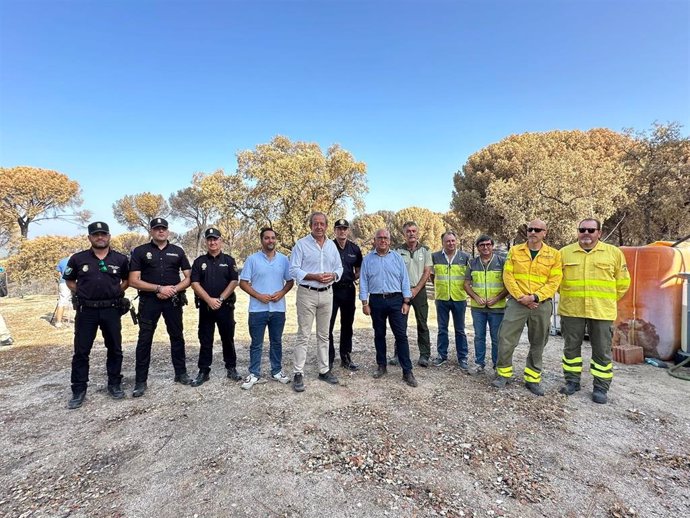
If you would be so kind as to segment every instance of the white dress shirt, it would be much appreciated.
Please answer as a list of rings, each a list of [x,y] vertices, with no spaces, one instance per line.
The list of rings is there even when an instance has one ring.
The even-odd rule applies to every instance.
[[[296,280],[297,284],[306,285],[316,288],[322,288],[329,285],[313,280],[303,280],[307,274],[322,273],[334,273],[336,277],[336,281],[341,278],[343,271],[341,259],[335,244],[332,240],[326,238],[321,247],[310,233],[296,242],[290,257],[290,276]]]

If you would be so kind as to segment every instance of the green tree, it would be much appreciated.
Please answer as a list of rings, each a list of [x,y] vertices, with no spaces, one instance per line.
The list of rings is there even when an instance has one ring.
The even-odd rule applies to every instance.
[[[205,179],[204,186],[216,195],[212,198],[217,200],[224,216],[243,218],[257,227],[272,226],[282,237],[282,244],[290,250],[299,238],[308,232],[308,217],[314,211],[323,211],[332,220],[343,216],[350,205],[357,213],[364,209],[363,195],[367,192],[365,163],[356,161],[350,153],[336,144],[331,146],[324,155],[318,144],[298,141],[294,142],[284,136],[276,136],[270,143],[257,145],[255,149],[239,152],[237,156],[238,166],[236,173],[229,175],[218,172]]]
[[[5,229],[10,221],[17,223],[21,238],[27,238],[30,224],[44,220],[57,219],[74,223],[83,223],[91,217],[89,212],[76,210],[82,203],[80,186],[77,181],[72,180],[66,175],[56,171],[26,166],[19,166],[10,168],[0,168],[0,176],[2,180],[2,194],[0,194],[0,222]],[[73,212],[66,212],[71,208]],[[7,229],[10,234],[12,229]]]
[[[127,195],[113,203],[113,212],[115,219],[129,230],[133,230],[141,228],[148,232],[151,219],[158,217],[166,217],[170,214],[170,209],[163,196],[159,194],[154,194],[148,192],[132,195]]]

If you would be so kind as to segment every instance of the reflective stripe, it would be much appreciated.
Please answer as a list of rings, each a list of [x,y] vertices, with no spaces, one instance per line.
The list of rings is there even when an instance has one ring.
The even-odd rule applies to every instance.
[[[499,366],[496,370],[498,375],[502,377],[509,378],[513,377],[513,368],[514,367],[510,366],[509,367],[505,367],[501,368]]]
[[[524,380],[528,382],[536,383],[540,383],[541,379],[541,373],[533,370],[527,367],[526,366],[524,373]]]
[[[592,297],[590,298],[610,299],[617,300],[617,294],[614,292],[583,291],[578,291],[562,290],[562,296],[583,298]]]
[[[564,356],[562,358],[562,369],[566,372],[581,373],[583,369],[583,365],[582,358],[580,357],[569,359]]]
[[[597,363],[592,359],[590,362],[590,370],[593,376],[597,377],[601,379],[613,379],[613,364],[609,363],[607,366],[603,366]]]
[[[568,280],[564,279],[561,284],[562,287],[569,286],[597,286],[615,288],[617,283],[615,280],[606,280],[586,279]]]

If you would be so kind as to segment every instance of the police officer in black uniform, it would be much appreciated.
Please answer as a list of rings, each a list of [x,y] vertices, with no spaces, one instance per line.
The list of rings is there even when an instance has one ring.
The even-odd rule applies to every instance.
[[[355,314],[356,288],[355,283],[359,278],[359,271],[363,260],[361,249],[353,242],[347,239],[349,231],[349,222],[344,219],[338,219],[334,225],[336,236],[334,240],[342,261],[343,273],[340,279],[333,286],[333,303],[329,331],[329,364],[332,369],[335,357],[334,338],[333,333],[338,309],[340,313],[340,348],[341,367],[356,372],[360,367],[351,360],[353,329]]]
[[[124,293],[128,285],[128,261],[126,256],[110,249],[110,237],[108,224],[101,222],[94,222],[88,225],[89,240],[92,248],[73,254],[69,260],[63,276],[70,290],[76,294],[76,306],[74,348],[71,376],[72,396],[68,403],[69,410],[79,408],[83,404],[86,394],[89,370],[89,355],[99,327],[102,333],[107,351],[106,367],[108,378],[108,392],[114,399],[122,399],[125,395],[121,387],[121,369],[123,357],[122,351],[121,320]]]
[[[168,222],[162,218],[154,218],[150,223],[151,242],[135,248],[131,255],[129,281],[130,285],[139,291],[139,334],[136,349],[136,376],[133,397],[141,397],[147,388],[147,382],[153,337],[159,319],[162,314],[170,340],[172,362],[175,372],[174,381],[186,385],[191,384],[191,378],[187,375],[183,326],[183,306],[186,302],[185,290],[190,284],[191,267],[183,249],[169,242]],[[180,271],[183,275],[181,281]]]
[[[235,323],[234,318],[234,307],[236,300],[235,290],[239,283],[236,262],[231,256],[222,252],[223,243],[220,231],[215,228],[210,228],[205,231],[206,244],[208,252],[196,258],[192,266],[191,283],[199,313],[198,334],[200,349],[198,364],[199,370],[197,377],[192,381],[192,386],[198,386],[208,381],[212,359],[214,332],[217,324],[222,344],[223,356],[228,378],[237,381],[242,379],[236,369],[236,354],[234,342]]]

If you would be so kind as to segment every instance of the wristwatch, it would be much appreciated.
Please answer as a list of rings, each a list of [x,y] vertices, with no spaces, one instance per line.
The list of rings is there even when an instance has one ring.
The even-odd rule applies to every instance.
[[[410,303],[410,299],[404,299],[403,302],[404,304],[409,305],[410,305],[411,301]]]
[[[539,302],[539,298],[535,293],[534,295],[533,293],[534,301],[538,303]]]
[[[219,301],[223,302],[225,300],[223,296],[221,294],[218,298]]]

